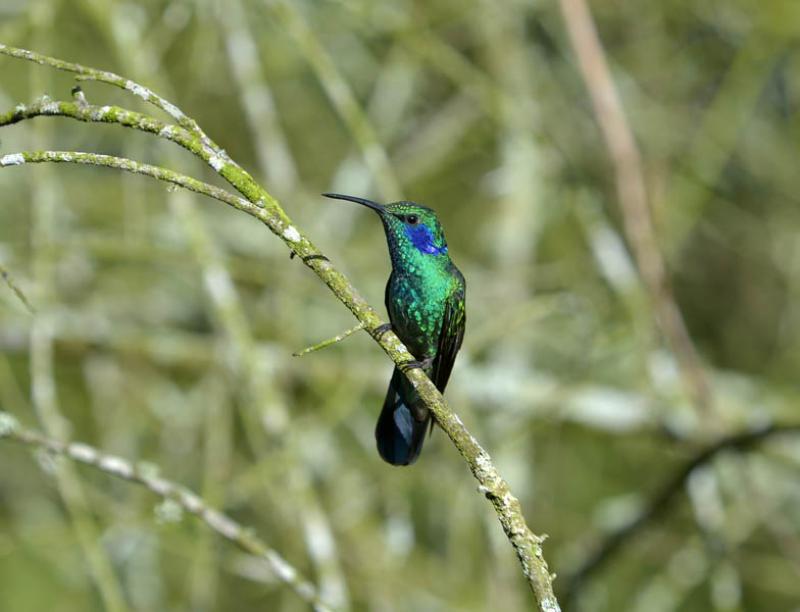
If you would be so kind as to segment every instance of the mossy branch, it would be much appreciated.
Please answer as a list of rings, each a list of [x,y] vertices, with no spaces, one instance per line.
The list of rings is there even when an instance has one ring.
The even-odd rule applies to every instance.
[[[292,222],[276,199],[208,139],[203,137],[193,121],[180,117],[178,126],[172,126],[141,114],[116,107],[93,107],[81,102],[54,102],[46,99],[35,104],[46,105],[37,113],[24,105],[0,116],[0,126],[43,115],[58,115],[86,121],[100,121],[115,123],[154,134],[181,145],[208,164],[240,193],[251,205],[237,205],[227,200],[221,200],[260,220],[288,246],[333,292],[395,363],[401,365],[415,359],[393,331],[377,333],[384,322],[373,307],[362,297],[350,282]],[[534,534],[526,523],[520,504],[486,452],[446,403],[443,397],[426,375],[419,368],[405,368],[405,374],[434,415],[438,424],[450,438],[466,462],[479,484],[478,488],[492,504],[502,528],[517,554],[523,573],[533,592],[539,611],[550,612],[560,610],[552,588],[552,578],[542,552],[543,537]],[[31,60],[60,69],[74,72],[85,78],[111,83],[134,92],[145,90],[147,101],[159,101],[157,106],[170,112],[174,107],[145,88],[115,75],[22,50],[0,45],[0,53]],[[38,161],[60,161],[58,152],[5,154],[0,166],[18,166],[43,155]],[[131,171],[135,168],[152,167],[126,160],[119,168]],[[96,118],[92,115],[98,108],[108,110]],[[109,158],[95,157],[97,161],[109,162]],[[159,179],[157,173],[141,172]]]
[[[252,530],[241,525],[226,515],[210,507],[195,493],[158,475],[155,466],[146,465],[135,465],[120,457],[104,453],[86,444],[58,441],[21,426],[15,418],[6,412],[0,411],[0,439],[7,439],[33,447],[43,449],[49,452],[95,468],[111,476],[142,485],[157,496],[175,503],[184,511],[198,517],[211,529],[247,553],[263,560],[278,579],[289,587],[316,610],[323,612],[330,610],[319,598],[316,588],[279,554],[260,539]]]
[[[118,87],[127,91],[160,109],[175,119],[179,125],[198,137],[205,145],[212,149],[218,154],[224,155],[224,151],[205,134],[193,118],[188,116],[178,107],[155,93],[148,88],[114,73],[87,67],[27,50],[0,44],[0,53],[76,74],[78,80],[88,80],[101,82]]]

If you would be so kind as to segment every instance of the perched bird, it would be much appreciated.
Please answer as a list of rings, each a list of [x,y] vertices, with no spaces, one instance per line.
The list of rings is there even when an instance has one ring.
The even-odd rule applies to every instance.
[[[351,201],[368,207],[377,212],[383,222],[392,264],[392,271],[386,287],[385,302],[393,330],[408,348],[420,366],[442,393],[445,389],[458,351],[462,343],[465,325],[465,279],[450,259],[444,234],[434,210],[413,202],[403,201],[383,205],[362,198],[326,192],[325,197]],[[432,428],[432,417],[413,387],[399,369],[395,367],[375,432],[378,450],[383,459],[392,465],[409,465],[418,458],[428,427]]]

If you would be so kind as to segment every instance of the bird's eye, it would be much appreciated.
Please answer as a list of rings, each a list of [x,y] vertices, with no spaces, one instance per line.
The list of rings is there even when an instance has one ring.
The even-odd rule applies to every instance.
[[[413,215],[408,215],[406,218],[406,222],[412,225],[414,225],[418,223],[419,219],[417,215],[411,214]]]

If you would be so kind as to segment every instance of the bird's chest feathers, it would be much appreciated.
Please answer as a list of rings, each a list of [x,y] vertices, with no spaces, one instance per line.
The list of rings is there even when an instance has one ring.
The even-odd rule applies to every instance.
[[[438,341],[445,305],[452,289],[452,276],[440,266],[429,265],[425,267],[410,265],[402,270],[395,270],[389,280],[387,307],[393,326],[401,339],[418,358],[432,356]]]

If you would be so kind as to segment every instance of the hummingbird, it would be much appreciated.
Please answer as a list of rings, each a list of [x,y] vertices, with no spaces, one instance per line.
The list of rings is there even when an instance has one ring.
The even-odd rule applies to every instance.
[[[385,301],[391,328],[410,351],[416,361],[408,365],[422,368],[441,393],[445,390],[456,356],[462,344],[465,326],[465,279],[450,258],[443,230],[435,212],[428,207],[409,201],[400,201],[383,205],[364,198],[325,192],[326,197],[354,202],[372,209],[380,216],[385,232],[392,264],[392,271],[386,286]],[[395,367],[375,430],[377,446],[380,456],[391,465],[408,465],[414,463],[420,454],[427,431],[433,428],[432,415],[399,367]]]

